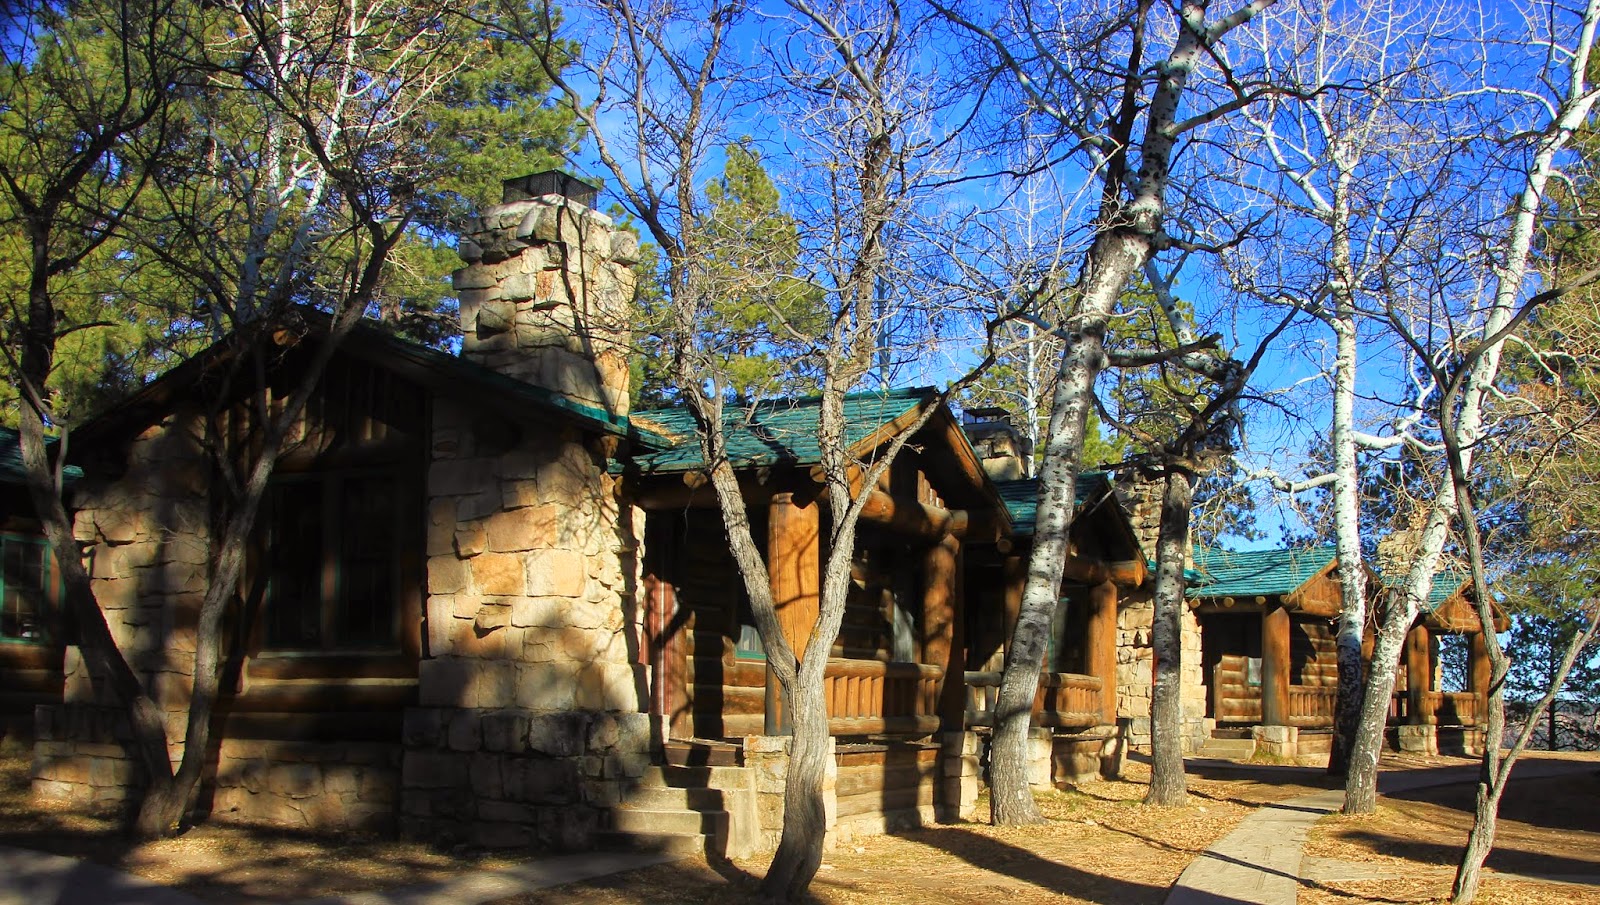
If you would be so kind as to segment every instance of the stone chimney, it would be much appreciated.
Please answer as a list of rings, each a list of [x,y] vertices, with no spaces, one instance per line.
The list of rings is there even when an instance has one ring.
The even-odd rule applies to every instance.
[[[627,414],[629,401],[628,344],[638,245],[635,235],[616,229],[610,218],[592,209],[599,189],[563,173],[546,172],[505,180],[502,202],[470,221],[457,249],[466,266],[454,272],[453,283],[459,298],[465,358],[615,415]]]
[[[1012,423],[1012,416],[1005,409],[996,407],[966,408],[963,415],[963,428],[978,454],[985,471],[992,480],[999,481],[1019,480],[1032,475],[1033,443],[1022,435]]]
[[[1128,517],[1131,527],[1145,555],[1153,560],[1156,557],[1165,487],[1164,479],[1147,477],[1136,467],[1120,468],[1115,475],[1115,493]]]

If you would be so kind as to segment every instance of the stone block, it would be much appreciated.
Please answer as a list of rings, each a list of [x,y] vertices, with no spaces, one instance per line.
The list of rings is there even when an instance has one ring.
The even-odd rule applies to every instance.
[[[482,739],[480,719],[477,711],[465,710],[451,714],[447,734],[447,744],[450,749],[461,752],[471,752],[479,750],[482,746]]]
[[[513,554],[486,553],[469,560],[473,583],[480,593],[492,596],[522,596],[528,591],[524,557]]]
[[[566,625],[566,611],[572,602],[566,598],[546,597],[517,597],[510,600],[511,610],[511,625],[519,627],[560,627]]]
[[[503,765],[504,794],[507,800],[531,804],[564,805],[576,803],[581,793],[581,783],[576,758],[517,758],[507,760]]]
[[[503,781],[503,767],[505,760],[501,755],[478,752],[471,756],[469,771],[473,795],[477,800],[480,813],[482,803],[486,800],[497,800],[505,797]]]
[[[406,752],[402,765],[402,785],[407,789],[465,789],[468,785],[468,766],[471,759],[458,753],[420,751]]]
[[[307,798],[318,794],[322,791],[321,772],[317,766],[310,764],[279,764],[271,767],[268,772],[268,790],[274,795],[293,799]]]
[[[484,749],[491,752],[512,753],[519,753],[526,750],[529,730],[528,716],[520,711],[499,711],[484,714],[482,718],[482,740]]]
[[[555,543],[562,512],[556,505],[547,504],[522,507],[494,513],[485,521],[485,528],[488,550],[501,553],[543,549]],[[534,591],[535,595],[554,592]]]
[[[533,550],[528,556],[527,593],[531,596],[551,596],[577,598],[583,595],[587,579],[587,569],[584,557],[577,551],[555,549]]]
[[[578,677],[584,665],[580,662],[554,660],[549,662],[528,663],[521,666],[514,693],[516,706],[535,711],[566,711],[575,708]]]
[[[1434,725],[1402,725],[1397,727],[1398,744],[1401,752],[1438,755],[1437,733]]]
[[[527,747],[530,751],[550,757],[575,757],[583,752],[592,718],[586,714],[567,712],[561,713],[528,715]]]
[[[472,524],[458,527],[451,532],[450,545],[455,554],[462,559],[468,559],[481,553],[488,549],[487,536],[483,524]]]
[[[467,589],[468,578],[471,573],[468,563],[451,554],[436,556],[430,556],[428,560],[428,589],[430,594],[455,594]]]

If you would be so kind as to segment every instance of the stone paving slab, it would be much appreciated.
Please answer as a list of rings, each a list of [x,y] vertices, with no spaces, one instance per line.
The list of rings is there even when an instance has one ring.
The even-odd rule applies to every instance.
[[[1243,820],[1236,829],[1190,863],[1169,892],[1164,905],[1295,905],[1303,878],[1302,851],[1307,834],[1316,821],[1342,807],[1344,792],[1340,788],[1263,806]],[[1379,774],[1379,792],[1384,795],[1426,787],[1475,782],[1480,774],[1477,766],[1392,770]],[[1549,760],[1520,760],[1513,774],[1517,780],[1596,770],[1594,762]]]
[[[106,867],[77,859],[20,849],[0,847],[0,905],[201,905],[200,900],[174,889]]]

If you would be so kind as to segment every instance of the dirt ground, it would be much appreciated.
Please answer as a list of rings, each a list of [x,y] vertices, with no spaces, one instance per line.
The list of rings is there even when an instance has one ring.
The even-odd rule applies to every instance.
[[[1265,765],[1212,766],[1190,763],[1190,804],[1177,809],[1141,807],[1148,774],[1145,765],[1131,762],[1124,781],[1086,784],[1079,790],[1040,796],[1049,824],[1022,829],[996,828],[977,822],[870,838],[829,853],[813,887],[814,899],[826,905],[1006,905],[1040,902],[1105,905],[1157,905],[1191,859],[1230,830],[1257,805],[1331,787],[1320,769]],[[222,824],[207,825],[176,839],[134,846],[122,839],[115,821],[39,805],[28,795],[27,760],[16,754],[0,757],[0,844],[84,857],[185,890],[207,901],[235,903],[274,902],[428,882],[466,871],[511,863],[472,852],[440,852],[421,845],[374,838],[323,835]],[[1302,891],[1304,905],[1429,902],[1448,892],[1449,872],[1470,816],[1470,790],[1453,786],[1385,800],[1378,817],[1362,820],[1329,818],[1318,828],[1312,856],[1390,872],[1378,881],[1330,881]],[[1490,864],[1501,872],[1571,875],[1600,875],[1600,772],[1575,779],[1529,781],[1513,787],[1504,809],[1500,849]],[[747,901],[766,860],[710,864],[701,858],[503,900],[499,905],[679,903],[726,905]],[[1486,900],[1497,904],[1600,902],[1600,889],[1593,885],[1563,886],[1495,878],[1488,884]]]
[[[1367,902],[1391,904],[1447,901],[1456,866],[1473,818],[1474,788],[1466,784],[1417,790],[1383,798],[1375,815],[1363,817],[1330,816],[1318,823],[1304,851],[1307,859],[1329,859],[1383,875],[1367,880],[1326,879],[1318,886],[1301,890],[1300,905],[1350,905]],[[1594,764],[1593,772],[1556,778],[1512,780],[1502,800],[1494,850],[1489,857],[1480,902],[1495,905],[1561,905],[1600,902],[1600,759],[1591,754],[1581,758]]]
[[[1190,764],[1190,804],[1179,808],[1147,808],[1138,804],[1147,787],[1148,767],[1131,762],[1125,781],[1084,784],[1079,790],[1038,796],[1049,824],[1024,828],[996,828],[983,823],[958,824],[863,840],[828,854],[812,888],[813,899],[826,905],[984,905],[1038,903],[1117,905],[1159,905],[1171,884],[1195,856],[1230,831],[1258,804],[1298,796],[1330,787],[1320,769],[1269,766],[1208,768]],[[709,867],[697,859],[504,900],[497,905],[631,905],[636,902],[723,905],[746,902],[766,865],[765,860]],[[980,799],[979,813],[986,816],[987,799]]]
[[[349,835],[336,836],[224,824],[207,824],[176,839],[133,845],[123,836],[118,821],[106,814],[94,815],[39,803],[30,798],[28,756],[13,750],[0,754],[0,844],[87,859],[169,885],[209,901],[235,903],[275,902],[441,880],[461,871],[511,863],[438,852],[421,845]]]

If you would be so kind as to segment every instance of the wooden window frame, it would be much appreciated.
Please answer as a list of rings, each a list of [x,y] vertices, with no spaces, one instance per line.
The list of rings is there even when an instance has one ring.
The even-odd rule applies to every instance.
[[[55,644],[60,633],[59,623],[61,592],[59,569],[48,540],[41,536],[10,531],[0,532],[0,613],[5,607],[7,579],[3,566],[5,549],[8,545],[17,544],[40,548],[42,555],[40,572],[41,584],[39,589],[41,610],[39,619],[44,628],[43,634],[36,638],[16,637],[4,633],[0,625],[0,644],[45,647]]]
[[[415,566],[423,550],[417,533],[420,515],[414,501],[405,496],[420,493],[420,484],[411,470],[397,465],[373,466],[344,469],[286,473],[274,478],[272,492],[297,484],[315,486],[320,497],[321,551],[318,646],[279,644],[271,638],[271,622],[276,601],[272,583],[271,552],[278,515],[269,509],[267,526],[262,539],[262,564],[266,574],[257,657],[382,657],[398,655],[419,656],[420,604]],[[344,584],[345,556],[343,528],[346,516],[340,504],[346,481],[372,478],[386,479],[400,497],[394,501],[395,532],[391,557],[392,570],[391,629],[389,640],[381,644],[346,643],[338,637],[342,609],[347,603]]]

